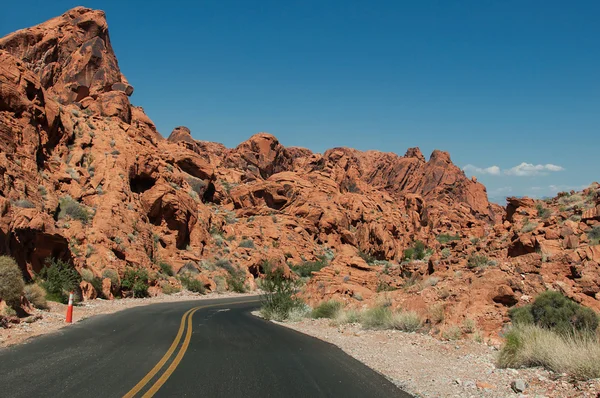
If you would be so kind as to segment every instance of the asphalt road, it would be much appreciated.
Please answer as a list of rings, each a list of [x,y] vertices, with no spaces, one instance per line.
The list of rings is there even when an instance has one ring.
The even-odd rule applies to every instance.
[[[236,298],[149,305],[88,319],[49,335],[33,339],[26,344],[0,350],[0,397],[197,397],[409,397],[385,378],[330,344],[255,317],[249,312],[258,307],[257,298]]]

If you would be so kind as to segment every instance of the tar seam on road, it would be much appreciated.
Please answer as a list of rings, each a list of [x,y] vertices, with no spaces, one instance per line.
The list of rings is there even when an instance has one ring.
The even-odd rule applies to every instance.
[[[180,349],[170,365],[159,378],[148,390],[141,398],[152,398],[176,369],[186,352],[190,342],[192,334],[192,318],[195,312],[201,309],[227,305],[243,304],[254,302],[258,300],[249,300],[240,302],[223,304],[225,303],[194,307],[183,314],[178,332],[173,342],[170,347],[161,359],[145,377],[139,382],[128,392],[122,398],[132,398],[146,386],[157,374],[171,357],[181,341],[184,331],[186,331],[186,335],[183,343]],[[187,332],[186,329],[186,322],[187,324]]]

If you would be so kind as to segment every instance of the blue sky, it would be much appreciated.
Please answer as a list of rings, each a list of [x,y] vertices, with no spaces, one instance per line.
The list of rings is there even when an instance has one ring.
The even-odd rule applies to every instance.
[[[106,10],[112,42],[122,71],[135,88],[132,103],[143,106],[165,137],[178,125],[189,126],[195,139],[218,141],[232,148],[256,132],[267,131],[277,136],[284,145],[305,146],[319,153],[336,145],[404,153],[408,147],[419,146],[427,157],[434,148],[449,151],[454,162],[486,185],[491,199],[501,203],[506,195],[548,196],[565,189],[578,189],[600,179],[598,168],[600,121],[600,1],[370,1],[234,1],[224,0],[153,2],[143,1],[89,1],[83,4],[64,0],[3,3],[0,19],[0,35],[45,21],[77,5]]]

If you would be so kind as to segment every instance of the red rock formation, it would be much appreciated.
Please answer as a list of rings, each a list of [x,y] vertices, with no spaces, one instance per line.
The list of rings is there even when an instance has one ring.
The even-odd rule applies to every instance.
[[[551,287],[592,308],[600,309],[600,248],[589,236],[600,223],[600,195],[597,185],[581,193],[563,194],[549,202],[509,198],[506,209],[488,202],[485,187],[453,164],[447,152],[434,151],[427,161],[418,148],[411,148],[403,155],[336,147],[318,155],[304,148],[285,148],[272,134],[258,133],[231,150],[220,144],[195,140],[187,127],[177,127],[165,141],[142,109],[129,104],[132,89],[120,72],[110,42],[104,13],[79,7],[45,23],[0,38],[0,252],[14,255],[28,279],[41,269],[45,258],[56,257],[70,261],[79,270],[86,268],[103,281],[100,293],[87,281],[80,286],[86,299],[101,295],[110,299],[121,292],[104,274],[115,269],[121,278],[128,267],[149,269],[153,295],[164,285],[179,285],[179,281],[162,273],[160,263],[169,263],[176,272],[192,275],[210,289],[228,289],[228,280],[239,268],[248,288],[254,288],[264,259],[286,266],[320,259],[329,263],[311,279],[301,295],[311,304],[331,297],[359,307],[384,297],[396,306],[418,310],[433,323],[442,310],[447,323],[459,323],[469,316],[490,336],[507,320],[507,308],[530,301],[538,292]],[[406,261],[404,251],[420,240],[426,245],[425,260]]]

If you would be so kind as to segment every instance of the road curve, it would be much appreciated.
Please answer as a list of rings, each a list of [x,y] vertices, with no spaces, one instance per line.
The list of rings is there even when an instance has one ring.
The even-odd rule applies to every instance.
[[[256,297],[237,298],[158,304],[134,308],[108,315],[102,315],[82,321],[49,335],[33,339],[25,344],[0,350],[0,397],[196,397],[410,397],[385,378],[330,344],[253,316],[249,313],[259,305]]]

